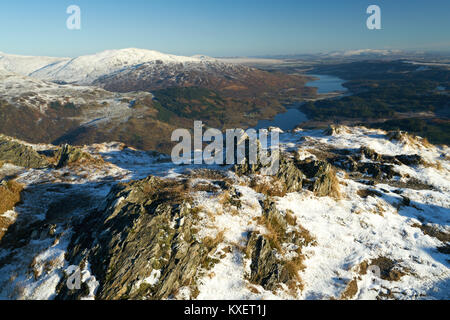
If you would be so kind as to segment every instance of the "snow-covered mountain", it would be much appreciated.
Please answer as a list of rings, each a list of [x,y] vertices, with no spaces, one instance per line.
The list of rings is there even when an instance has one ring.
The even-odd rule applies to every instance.
[[[30,57],[4,54],[0,53],[0,69],[4,69],[13,72],[44,80],[70,83],[85,84],[90,84],[95,80],[101,77],[132,67],[145,63],[152,63],[170,65],[187,63],[196,64],[200,64],[205,61],[214,61],[214,59],[204,56],[189,57],[166,54],[151,50],[128,48],[130,49],[110,50],[95,54],[72,58]]]
[[[328,55],[333,57],[342,56],[346,57],[357,56],[382,56],[397,55],[402,53],[402,51],[400,50],[377,49],[376,49],[356,49],[358,50],[337,51],[329,53]]]
[[[55,64],[63,64],[69,62],[70,58],[43,57],[31,56],[25,56],[8,54],[0,52],[0,70],[3,70],[23,75],[28,75],[41,69],[46,68]]]

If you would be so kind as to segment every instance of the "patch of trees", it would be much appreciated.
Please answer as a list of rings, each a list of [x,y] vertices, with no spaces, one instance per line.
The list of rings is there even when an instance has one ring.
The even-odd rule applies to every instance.
[[[181,117],[192,119],[212,119],[223,116],[223,111],[225,108],[225,100],[216,92],[205,88],[195,87],[175,87],[156,91],[153,93],[157,102],[156,107],[160,114],[161,120],[168,121],[174,115]]]
[[[408,81],[404,80],[398,81],[376,81],[358,80],[347,83],[347,87],[360,92],[351,96],[347,96],[339,99],[334,99],[322,100],[308,103],[303,106],[303,111],[311,118],[315,120],[325,120],[336,117],[373,119],[391,117],[396,113],[417,112],[429,111],[434,112],[442,110],[449,105],[449,97],[444,94],[440,94],[435,91],[435,83],[426,80],[414,81]]]

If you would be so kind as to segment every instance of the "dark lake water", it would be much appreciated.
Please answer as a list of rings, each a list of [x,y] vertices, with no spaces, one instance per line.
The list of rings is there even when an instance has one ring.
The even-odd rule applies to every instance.
[[[256,129],[268,128],[269,126],[278,127],[283,130],[291,130],[295,128],[299,123],[307,121],[307,116],[294,106],[290,106],[286,112],[276,115],[273,120],[260,120],[255,128]]]
[[[319,75],[309,74],[309,76],[312,76],[316,78],[319,78],[319,80],[307,82],[307,86],[312,87],[317,87],[318,89],[318,93],[323,94],[329,93],[337,91],[347,91],[347,89],[341,85],[346,81],[344,80],[334,76],[326,75]]]
[[[299,105],[291,105],[293,106],[288,106],[288,110],[275,116],[274,120],[261,120],[255,128],[256,129],[268,128],[269,126],[278,127],[285,131],[294,129],[297,125],[308,120],[305,114],[298,109]],[[341,85],[346,81],[339,78],[333,76],[323,75],[309,75],[314,77],[319,79],[319,80],[308,82],[306,86],[314,87],[318,87],[318,93],[328,93],[336,91],[346,91],[347,89]]]

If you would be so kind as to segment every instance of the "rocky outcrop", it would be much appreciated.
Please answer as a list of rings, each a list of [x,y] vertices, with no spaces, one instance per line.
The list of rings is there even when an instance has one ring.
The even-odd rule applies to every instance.
[[[401,176],[400,173],[395,170],[395,165],[405,165],[410,166],[427,165],[426,161],[418,154],[402,155],[393,156],[380,154],[366,146],[362,146],[359,150],[353,151],[345,149],[341,150],[334,150],[330,157],[326,158],[326,161],[352,174],[363,175],[379,181],[389,182],[392,178]]]
[[[280,156],[279,164],[279,168],[276,172],[274,176],[283,184],[287,192],[294,192],[302,190],[302,182],[305,177],[304,175],[298,167],[295,159],[285,154]],[[248,164],[247,161],[243,164],[234,166],[235,173],[240,176],[246,175],[259,174],[263,173],[264,166],[260,164]]]
[[[267,235],[256,232],[251,232],[246,251],[247,255],[251,260],[249,282],[260,285],[267,290],[276,290],[281,284],[286,285],[291,289],[293,289],[301,287],[301,280],[298,273],[303,267],[302,262],[303,260],[302,249],[305,245],[314,244],[314,240],[307,230],[296,228],[295,219],[278,211],[274,203],[267,201],[263,204],[264,210],[262,221],[268,231]],[[287,247],[295,248],[293,254],[294,258],[285,258],[286,248],[283,244],[290,244]]]
[[[68,259],[72,265],[79,265],[81,269],[88,263],[100,284],[96,297],[98,299],[165,299],[176,293],[179,288],[185,286],[190,288],[194,297],[196,289],[196,278],[201,268],[209,268],[213,262],[208,255],[218,245],[212,241],[204,244],[196,238],[195,224],[196,216],[190,205],[190,201],[184,190],[180,189],[180,182],[160,179],[152,176],[143,180],[115,187],[108,196],[104,207],[90,216],[78,226],[69,249]],[[79,298],[82,293],[68,291],[62,281],[58,298],[63,299]]]
[[[299,192],[306,186],[319,197],[328,196],[339,197],[339,183],[334,170],[330,164],[324,161],[310,159],[300,160],[288,153],[281,153],[279,161],[279,167],[274,176],[284,185],[286,192]],[[245,163],[234,167],[235,172],[239,175],[261,174],[263,166],[259,164],[251,165]]]
[[[336,172],[335,171],[330,164],[324,161],[316,160],[304,160],[306,161],[299,162],[298,165],[301,171],[304,172],[307,178],[304,183],[316,195],[320,197],[329,196],[336,197],[340,197],[340,191],[339,182],[336,176]]]
[[[2,135],[0,135],[0,162],[9,163],[18,166],[28,168],[41,168],[45,167],[49,165],[49,163],[45,157],[41,155],[31,147]]]
[[[367,159],[374,161],[380,161],[382,158],[382,156],[373,150],[366,146],[362,146],[359,151],[360,155],[362,155]],[[357,157],[360,159],[361,159],[361,157]]]
[[[294,275],[290,274],[283,265],[281,261],[277,259],[275,248],[271,244],[269,239],[262,235],[253,232],[248,243],[248,251],[251,255],[251,274],[249,280],[253,283],[260,285],[267,290],[275,290],[280,283],[285,284],[294,279]]]
[[[324,130],[323,134],[329,136],[333,136],[351,132],[349,128],[345,126],[339,125],[331,125],[326,129]]]
[[[86,161],[91,162],[101,162],[101,159],[95,159],[90,155],[79,148],[69,145],[65,144],[59,148],[55,155],[56,168],[60,168],[74,163]]]
[[[298,165],[297,160],[291,158],[285,157],[281,157],[280,162],[280,166],[278,171],[276,175],[278,179],[284,183],[288,192],[293,192],[300,191],[303,186],[303,181],[305,177],[304,173],[300,169]]]
[[[399,162],[405,165],[410,166],[424,165],[425,163],[425,162],[421,156],[416,154],[412,154],[414,155],[399,155],[395,157]]]
[[[355,157],[358,161],[362,159],[363,154],[365,158],[375,162],[381,162],[385,164],[394,164],[399,165],[403,164],[409,166],[423,165],[425,162],[421,156],[417,154],[399,155],[393,156],[383,155],[379,154],[373,150],[365,146],[360,148],[359,152],[361,156],[358,155]]]

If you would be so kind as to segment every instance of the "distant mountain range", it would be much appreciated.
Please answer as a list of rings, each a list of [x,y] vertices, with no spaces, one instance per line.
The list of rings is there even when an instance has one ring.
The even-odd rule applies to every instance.
[[[261,56],[260,59],[271,59],[290,60],[294,59],[305,60],[336,60],[355,61],[374,59],[385,59],[390,60],[399,59],[397,60],[406,59],[421,59],[440,61],[450,61],[450,53],[442,52],[434,52],[414,51],[387,49],[357,49],[353,50],[336,51],[317,53],[299,54],[281,55]]]

